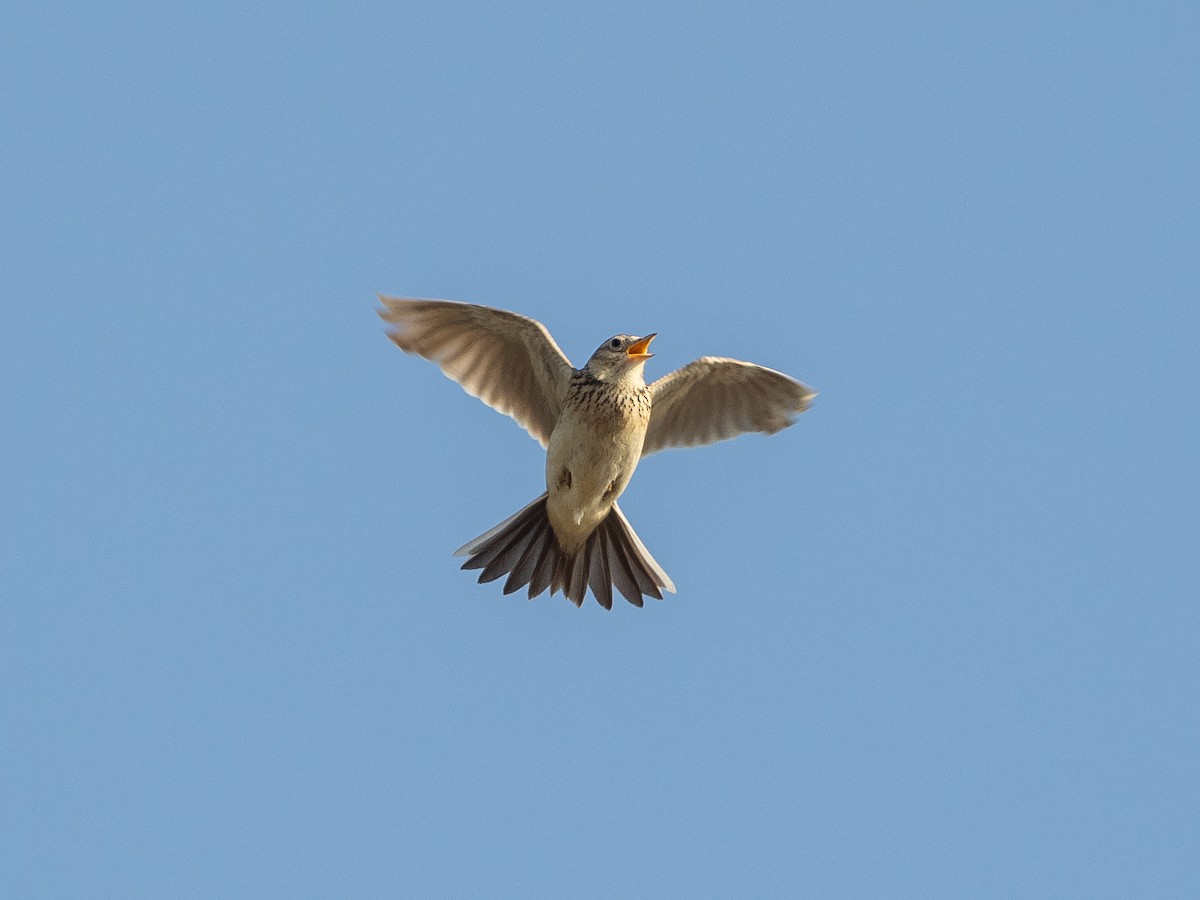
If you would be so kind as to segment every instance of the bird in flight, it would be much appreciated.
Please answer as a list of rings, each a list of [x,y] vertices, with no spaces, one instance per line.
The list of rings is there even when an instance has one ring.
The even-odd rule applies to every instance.
[[[480,584],[506,575],[505,595],[527,586],[530,600],[550,588],[581,607],[589,587],[602,607],[611,609],[614,586],[631,604],[641,607],[644,595],[662,600],[662,590],[675,592],[674,584],[637,536],[617,504],[641,458],[664,449],[709,444],[747,432],[774,433],[790,425],[816,395],[810,388],[780,372],[734,359],[702,357],[646,386],[642,373],[654,336],[615,335],[599,346],[582,369],[575,369],[541,323],[513,312],[461,302],[381,296],[379,315],[390,325],[389,338],[404,351],[432,360],[467,392],[515,420],[546,448],[546,491],[523,509],[457,550],[455,555],[468,557],[462,569],[481,569]]]

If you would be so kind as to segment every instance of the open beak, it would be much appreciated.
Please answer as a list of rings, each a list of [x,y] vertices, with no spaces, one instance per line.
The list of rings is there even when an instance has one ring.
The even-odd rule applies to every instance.
[[[646,351],[656,334],[652,333],[631,344],[627,349],[627,354],[631,359],[645,361],[654,355]]]

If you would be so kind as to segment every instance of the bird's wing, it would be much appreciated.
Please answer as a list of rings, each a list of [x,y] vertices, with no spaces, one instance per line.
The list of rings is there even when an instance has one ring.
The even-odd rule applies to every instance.
[[[512,418],[545,446],[560,412],[573,367],[541,323],[511,312],[477,305],[449,301],[396,298],[380,295],[380,316],[394,327],[388,335],[404,352],[415,353],[438,364],[446,376],[456,381],[470,394]]]
[[[774,433],[792,424],[795,416],[807,408],[815,394],[810,388],[782,373],[753,364],[731,359],[703,357],[655,381],[651,386],[653,394],[650,420],[642,452],[643,457],[663,449],[709,444],[751,431]]]

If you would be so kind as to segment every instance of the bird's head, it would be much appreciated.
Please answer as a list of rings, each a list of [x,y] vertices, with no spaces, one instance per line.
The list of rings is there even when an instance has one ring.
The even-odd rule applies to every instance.
[[[645,363],[653,354],[648,352],[649,344],[657,334],[653,333],[643,337],[627,335],[617,335],[604,342],[591,356],[584,370],[594,377],[604,380],[621,380],[630,375],[635,375],[640,378],[642,369]]]

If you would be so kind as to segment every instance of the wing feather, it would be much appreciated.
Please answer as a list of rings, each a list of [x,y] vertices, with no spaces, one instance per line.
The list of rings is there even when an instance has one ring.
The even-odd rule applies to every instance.
[[[653,392],[651,417],[642,452],[644,456],[669,448],[703,445],[731,438],[743,432],[774,433],[792,424],[795,416],[807,409],[815,394],[810,388],[780,372],[753,364],[731,359],[703,357],[656,381],[650,386]]]
[[[392,326],[388,336],[405,352],[414,353],[438,364],[446,376],[459,383],[465,391],[513,418],[545,447],[559,415],[573,367],[543,325],[532,319],[499,309],[451,301],[397,298],[380,295],[380,316]]]

